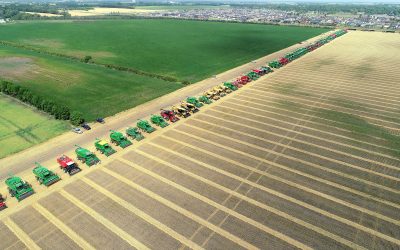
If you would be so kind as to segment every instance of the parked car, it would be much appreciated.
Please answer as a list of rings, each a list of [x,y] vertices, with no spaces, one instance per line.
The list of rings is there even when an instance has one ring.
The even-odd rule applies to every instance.
[[[106,123],[105,122],[104,118],[97,118],[96,121],[102,124]]]
[[[76,127],[72,129],[72,132],[79,134],[82,134],[84,132],[79,128]]]
[[[87,130],[91,130],[91,127],[86,123],[85,123],[81,125],[81,127]]]

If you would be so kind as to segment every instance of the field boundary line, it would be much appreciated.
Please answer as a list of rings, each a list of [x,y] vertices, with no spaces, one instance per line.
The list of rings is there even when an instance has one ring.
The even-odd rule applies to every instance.
[[[52,214],[48,210],[38,203],[36,203],[31,206],[48,220],[51,223],[55,226],[68,237],[76,243],[83,249],[88,250],[94,250],[96,249],[87,242],[87,241],[82,238],[70,228],[66,225],[60,220]]]
[[[151,159],[163,164],[184,174],[216,188],[240,199],[248,202],[260,208],[268,211],[299,225],[331,239],[337,242],[341,243],[350,247],[362,248],[362,247],[339,236],[300,219],[279,210],[257,201],[228,188],[226,188],[212,181],[206,179],[174,165],[164,161],[156,156],[151,155],[141,150],[139,154],[152,158]],[[215,168],[203,163],[197,163],[207,168],[212,169]],[[190,159],[191,161],[196,162],[198,161],[191,158]],[[173,151],[168,150],[166,151],[171,152],[176,155]],[[160,148],[160,145],[151,144],[154,145]],[[152,173],[156,176],[157,174]],[[184,158],[189,158],[185,156]],[[179,185],[178,183],[174,185]],[[262,223],[256,222],[260,224]],[[239,217],[236,218],[240,219]]]
[[[384,157],[396,161],[400,161],[400,160],[392,156],[377,152],[373,151],[363,148],[344,143],[338,142],[339,141],[330,140],[300,131],[296,130],[290,130],[287,128],[280,127],[272,124],[264,123],[257,121],[257,123],[263,124],[263,125],[283,130],[301,135],[307,137],[312,138],[332,144],[336,144],[337,145],[354,149],[372,155]],[[212,117],[210,118],[221,120],[225,122],[237,124],[246,127],[265,133],[269,133],[276,134],[272,132],[267,132],[259,128],[247,126],[237,122],[230,120],[229,121],[223,120],[221,118],[209,113],[202,113],[201,115]],[[212,111],[226,115],[229,115],[243,119],[253,122],[252,120],[239,116],[238,116],[233,113],[223,113],[217,110],[213,109]],[[299,124],[299,125],[285,121],[278,120],[273,118],[269,118],[271,119],[280,122],[292,125],[299,128],[305,128],[305,126]],[[315,129],[310,130],[315,130],[319,132],[324,133],[325,132]],[[311,143],[313,145],[317,145],[321,147],[320,145]],[[305,144],[310,143],[308,142],[304,142]],[[194,119],[198,119],[197,117]]]
[[[258,222],[220,204],[207,198],[202,195],[168,179],[159,175],[136,164],[125,159],[119,159],[131,167],[135,168],[144,173],[166,184],[176,188],[181,191],[209,205],[214,207],[219,210],[225,212],[231,216],[233,216],[240,220],[261,230],[267,233],[292,245],[302,249],[313,249],[304,244],[284,234],[272,229],[265,225]],[[165,165],[165,163],[156,158],[154,156],[152,160],[156,161]]]
[[[389,205],[398,209],[400,209],[400,205],[397,204],[390,201],[385,200],[381,198],[370,195],[357,190],[352,189],[328,180],[318,177],[290,168],[278,163],[263,159],[259,157],[250,155],[246,153],[244,153],[232,148],[227,148],[227,150],[237,153],[256,160],[261,161],[265,163],[285,170],[302,176],[316,180],[323,183],[329,184],[329,185],[355,194]],[[214,152],[204,150],[204,149],[197,148],[195,149],[205,153],[210,154],[216,157],[220,157],[218,155],[213,153]],[[166,138],[185,145],[192,148],[194,147],[190,144],[188,144],[169,137],[164,137]],[[211,143],[202,138],[193,136],[186,133],[182,134],[188,135],[204,142]],[[212,142],[215,146],[221,147],[227,147],[218,143]],[[148,143],[153,143],[152,141]],[[182,133],[181,131],[178,132]]]
[[[340,176],[355,180],[356,181],[363,182],[366,184],[368,184],[393,193],[400,194],[400,190],[397,190],[389,187],[383,186],[377,183],[354,176],[349,174],[323,167],[313,163],[284,154],[277,152],[258,146],[248,143],[237,140],[217,133],[198,128],[198,130],[206,131],[207,132],[241,144],[269,153],[282,157],[296,161],[313,167],[327,172],[334,173]],[[196,137],[202,138],[202,137],[191,134],[191,136]],[[192,127],[194,126],[189,126],[185,124],[186,126],[194,128]],[[184,132],[180,131],[178,132],[184,133]]]
[[[223,156],[220,156],[219,158],[230,162],[241,166],[249,170],[279,181],[284,183],[298,188],[304,191],[318,195],[322,197],[336,202],[349,207],[371,215],[386,221],[400,226],[400,221],[399,221],[369,210],[364,208],[357,205],[352,204],[348,202],[335,197],[331,196],[301,185],[296,183],[294,183],[280,177],[278,177],[274,175],[260,171],[251,167],[247,167],[247,166],[241,163],[230,159]],[[213,154],[214,157],[217,154]],[[233,131],[235,130],[229,129]]]
[[[354,228],[356,228],[370,234],[386,240],[394,243],[400,245],[400,240],[396,239],[392,237],[382,233],[366,227],[357,223],[341,217],[309,204],[291,197],[274,190],[265,187],[258,184],[252,183],[247,184],[254,186],[267,192],[271,194],[275,195],[295,204],[299,205],[305,208],[313,211],[325,216],[342,223]],[[189,146],[191,146],[183,142],[182,144]],[[236,178],[233,174],[231,178]],[[228,176],[228,173],[224,174]],[[243,182],[247,182],[244,179]]]
[[[326,156],[322,156],[314,153],[302,150],[292,146],[273,141],[270,141],[241,131],[237,131],[233,129],[227,128],[220,125],[212,124],[208,122],[194,118],[195,119],[201,122],[203,122],[225,129],[247,136],[260,140],[273,144],[281,146],[290,149],[303,153],[315,156],[315,157],[343,165],[363,171],[371,173],[389,179],[396,181],[400,181],[400,179],[396,177],[388,175],[368,169],[365,169],[353,164],[331,158]],[[344,152],[318,145],[312,143],[306,142],[290,137],[282,135],[277,134],[272,132],[267,132],[267,129],[264,133],[290,140],[294,141],[315,147],[321,149],[334,152],[338,154],[363,161],[369,162],[372,164],[380,165],[382,168],[385,167],[398,171],[400,171],[400,169],[393,166],[378,162],[374,160],[367,159],[354,155],[348,154]],[[193,125],[186,123],[184,124],[187,125],[193,126]],[[241,127],[245,127],[252,128],[244,125]],[[242,124],[236,123],[234,123],[240,125]],[[235,122],[227,121],[233,123]],[[300,134],[299,132],[295,134]],[[194,127],[198,128],[197,126]]]
[[[149,248],[145,246],[145,245],[138,241],[130,235],[100,214],[94,210],[77,198],[64,190],[60,190],[59,193],[65,198],[70,201],[84,212],[103,225],[107,228],[112,232],[113,232],[119,237],[123,240],[125,241],[133,247],[139,249],[145,249],[149,250]]]
[[[130,203],[126,201],[104,188],[99,185],[85,176],[81,180],[104,195],[120,205],[134,214],[141,218],[145,221],[157,228],[166,234],[192,249],[203,249],[195,243],[178,233],[169,227],[150,216]]]
[[[7,218],[3,220],[3,222],[9,229],[28,249],[37,250],[41,250],[41,248],[31,239],[29,235],[22,230],[10,217],[7,217]]]
[[[258,249],[255,246],[245,241],[230,233],[225,230],[218,227],[207,221],[187,210],[166,199],[151,191],[135,183],[119,174],[112,171],[106,168],[103,168],[100,170],[118,179],[126,184],[156,200],[171,208],[176,211],[185,216],[195,221],[201,225],[205,226],[213,231],[215,231],[222,236],[238,244],[247,249]]]

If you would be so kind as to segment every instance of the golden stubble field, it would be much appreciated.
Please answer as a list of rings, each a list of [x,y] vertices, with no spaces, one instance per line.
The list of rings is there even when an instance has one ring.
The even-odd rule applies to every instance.
[[[400,36],[395,34],[352,32],[346,35],[205,108],[192,117],[157,132],[146,140],[116,154],[103,164],[63,181],[67,184],[23,201],[24,206],[0,213],[0,237],[3,248],[95,249],[122,249],[137,248],[176,249],[180,248],[237,249],[347,248],[395,249],[400,247],[400,164],[397,140],[400,127],[398,111],[400,92],[399,86]]]

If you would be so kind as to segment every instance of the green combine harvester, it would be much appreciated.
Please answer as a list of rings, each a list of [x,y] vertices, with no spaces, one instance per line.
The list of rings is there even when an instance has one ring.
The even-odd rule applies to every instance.
[[[126,130],[126,134],[133,139],[137,139],[135,140],[139,141],[141,140],[144,139],[144,137],[138,129],[139,128],[133,127],[128,127]]]
[[[228,88],[232,90],[232,91],[236,91],[238,88],[236,86],[229,82],[224,82],[224,84],[223,85]]]
[[[102,154],[103,154],[108,157],[109,156],[117,152],[111,147],[107,141],[96,138],[96,140],[94,144],[97,151],[98,151]]]
[[[9,194],[10,192],[11,197],[16,197],[17,201],[19,202],[24,199],[34,194],[34,190],[32,189],[31,185],[24,181],[19,177],[15,176],[10,176],[5,182],[8,188]]]
[[[127,137],[123,135],[123,133],[117,131],[111,130],[110,131],[110,136],[111,142],[118,146],[122,147],[120,148],[125,148],[131,145],[132,145],[132,143]]]
[[[88,150],[77,145],[74,145],[77,147],[75,151],[76,154],[79,161],[80,160],[82,163],[86,163],[87,167],[88,165],[89,167],[94,165],[100,163],[100,159],[93,153]]]
[[[38,163],[36,161],[36,166],[33,170],[33,174],[35,175],[36,179],[41,185],[45,185],[47,187],[61,180],[61,179],[58,175],[44,167]]]
[[[200,96],[198,99],[201,103],[206,104],[211,104],[212,102],[212,100],[206,96],[204,95]]]
[[[150,125],[148,121],[144,120],[139,120],[137,123],[137,127],[141,130],[147,133],[151,133],[155,131],[156,129]]]
[[[251,71],[253,72],[250,72],[246,75],[252,80],[256,80],[260,77],[259,76],[256,72]]]
[[[202,107],[203,106],[203,102],[202,104],[196,97],[189,97],[186,99],[186,103],[187,102],[194,105],[198,108]]]
[[[162,116],[158,115],[152,115],[150,119],[152,123],[163,128],[169,125],[164,119]]]
[[[282,65],[276,60],[269,62],[268,66],[272,68],[280,68]]]

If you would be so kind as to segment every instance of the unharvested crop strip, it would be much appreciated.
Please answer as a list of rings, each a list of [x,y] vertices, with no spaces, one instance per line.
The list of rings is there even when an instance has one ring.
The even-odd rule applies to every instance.
[[[311,152],[302,150],[299,148],[293,147],[289,145],[271,141],[246,133],[221,126],[216,124],[212,124],[205,121],[201,121],[216,126],[222,128],[257,139],[270,143],[294,150],[303,153],[312,155],[317,158],[325,159],[325,160],[337,163],[348,166],[348,167],[353,168],[373,174],[396,181],[400,181],[400,179],[396,177],[388,175],[378,172],[360,167],[340,160],[336,160],[329,157],[322,156]],[[325,150],[328,150],[352,158],[369,162],[380,166],[389,168],[400,172],[400,168],[394,167],[394,166],[372,160],[343,152],[334,149],[328,148],[311,143],[305,141],[294,139],[296,138],[278,134],[265,130],[264,133],[269,134],[290,140],[305,144]],[[205,129],[199,128],[196,125],[196,128],[204,130]],[[286,130],[292,132],[298,134],[294,131]],[[193,126],[186,123],[185,125]],[[235,124],[243,125],[239,123]],[[246,126],[250,128],[252,127]]]
[[[173,187],[207,204],[216,208],[221,211],[223,211],[231,216],[235,217],[242,221],[259,229],[271,235],[292,245],[298,247],[302,249],[311,249],[311,248],[292,238],[286,235],[272,229],[237,212],[226,207],[203,196],[174,182],[142,167],[129,161],[124,159],[120,159],[121,161],[138,170],[160,181],[164,182],[164,183]],[[159,158],[151,157],[156,161],[160,163],[165,164],[164,162],[159,160]],[[232,191],[229,192],[232,193]]]
[[[347,225],[358,229],[375,236],[396,244],[400,245],[400,240],[374,230],[349,220],[336,215],[319,208],[286,195],[271,189],[265,187],[260,185],[250,182],[246,184],[251,185],[271,194],[279,197],[293,203],[320,214],[332,219],[340,222]],[[229,176],[233,178],[239,178],[238,180],[245,182],[249,182],[244,179],[223,171],[225,175]],[[190,147],[192,146],[174,139],[170,139],[172,140]],[[218,146],[222,147],[226,147],[221,145]],[[218,170],[221,171],[223,170]]]
[[[72,195],[63,190],[60,190],[59,193],[65,198],[70,201],[75,205],[85,212],[97,221],[99,222],[107,228],[112,232],[113,232],[133,247],[137,249],[150,249],[137,240],[117,226],[112,222],[105,218],[94,210]]]
[[[40,250],[41,248],[30,238],[28,234],[27,234],[13,221],[8,217],[2,222],[10,229],[10,231],[14,233],[19,240],[29,249],[36,250]]]
[[[155,156],[142,151],[140,151],[140,154],[150,157],[155,160],[171,168],[191,177],[199,180],[207,184],[245,201],[258,207],[275,214],[301,226],[309,229],[326,237],[343,244],[353,248],[358,248],[362,249],[362,247],[341,237],[334,234],[314,225],[297,218],[253,199],[247,197],[228,188],[226,188],[214,182],[202,177],[192,173],[174,165],[167,162]],[[182,157],[190,160],[199,164],[200,165],[212,170],[246,183],[251,183],[248,185],[252,185],[253,183],[245,179],[236,176],[231,174],[204,163],[199,162],[196,160],[183,155],[179,155]],[[162,149],[175,154],[173,151],[162,147]],[[161,148],[160,146],[150,143],[157,147]]]
[[[176,211],[187,217],[208,228],[213,231],[215,231],[222,236],[230,240],[247,249],[256,249],[256,247],[249,243],[239,238],[223,229],[220,228],[207,221],[187,210],[166,199],[151,191],[146,189],[141,186],[122,176],[106,168],[103,168],[100,170],[118,179],[126,184],[143,193]]]
[[[195,243],[189,240],[185,237],[175,231],[157,220],[145,213],[141,210],[134,206],[130,203],[117,196],[101,186],[84,176],[81,180],[96,190],[112,200],[131,212],[144,220],[155,227],[167,234],[171,237],[177,240],[188,247],[192,249],[203,249]]]
[[[31,206],[35,209],[51,223],[59,229],[60,231],[65,233],[65,235],[66,235],[83,249],[88,250],[94,250],[96,249],[87,242],[87,241],[80,237],[77,233],[67,226],[60,220],[55,216],[49,212],[46,208],[37,203],[36,203]]]

